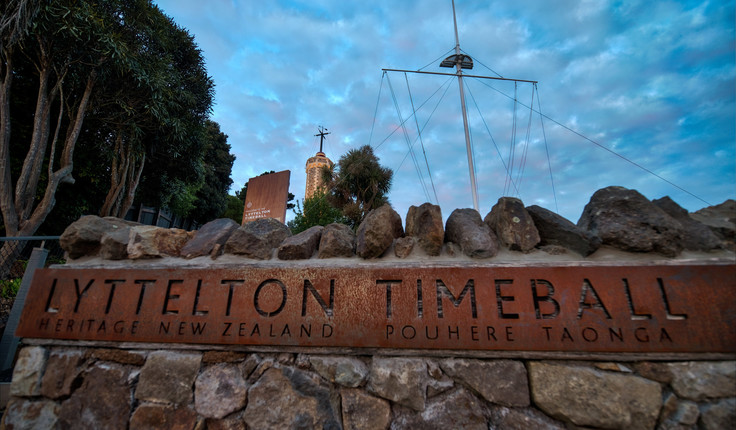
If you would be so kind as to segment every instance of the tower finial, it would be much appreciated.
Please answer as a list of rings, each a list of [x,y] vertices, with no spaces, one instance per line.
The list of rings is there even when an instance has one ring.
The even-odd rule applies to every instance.
[[[320,136],[320,148],[319,152],[323,152],[323,143],[324,139],[327,134],[331,134],[327,131],[327,129],[319,125],[318,129],[319,133],[314,136]]]

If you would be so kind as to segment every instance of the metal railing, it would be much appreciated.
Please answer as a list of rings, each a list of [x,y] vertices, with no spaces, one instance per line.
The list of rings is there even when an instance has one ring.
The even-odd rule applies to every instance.
[[[26,236],[24,237],[0,237],[0,279],[13,279],[22,277],[25,270],[25,263],[30,257],[34,247],[44,248],[49,251],[47,263],[54,264],[64,263],[64,252],[60,245],[59,240],[60,236]]]

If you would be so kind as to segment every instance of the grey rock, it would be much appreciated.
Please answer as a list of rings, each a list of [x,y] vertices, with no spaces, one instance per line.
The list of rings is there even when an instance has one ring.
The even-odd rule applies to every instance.
[[[185,407],[175,408],[169,405],[147,404],[143,404],[138,406],[131,416],[129,428],[133,430],[156,430],[160,429],[183,430],[189,430],[194,429],[197,422],[197,416],[195,412],[190,409]]]
[[[659,421],[658,430],[665,430],[686,429],[691,428],[697,423],[700,413],[698,406],[695,402],[678,399],[674,394],[670,393],[665,398],[659,417]]]
[[[446,359],[439,362],[442,370],[450,376],[478,393],[489,402],[505,406],[520,407],[529,406],[530,400],[526,368],[521,362],[510,360],[500,360],[488,361],[468,359]]]
[[[211,254],[218,244],[220,249],[223,247],[233,231],[239,227],[239,224],[228,218],[222,218],[208,222],[196,231],[193,238],[184,245],[180,253],[182,257],[188,258],[192,258]]]
[[[406,219],[406,235],[415,238],[420,248],[426,253],[431,256],[438,256],[440,254],[444,240],[444,230],[441,211],[439,206],[428,203],[424,203],[418,207],[414,206],[410,206]]]
[[[683,231],[681,224],[663,211],[638,192],[621,187],[611,186],[595,192],[586,206],[577,224],[581,228],[601,238],[603,244],[612,246],[625,251],[638,252],[656,252],[669,257],[674,257],[682,251],[683,247],[682,243]]]
[[[636,376],[610,372],[604,372],[585,367],[537,362],[529,362],[528,367],[532,396],[536,406],[552,417],[581,426],[609,428],[652,429],[656,423],[662,400],[662,389],[659,384]]]
[[[128,258],[127,246],[128,244],[130,233],[130,227],[126,226],[123,226],[104,233],[100,240],[100,249],[99,254],[101,258],[111,260],[123,260]]]
[[[720,239],[728,241],[732,244],[736,239],[736,200],[730,199],[718,205],[706,207],[691,214],[692,218],[708,226]]]
[[[526,252],[530,251],[539,243],[540,239],[539,233],[530,214],[527,212],[521,200],[516,198],[508,197],[501,197],[486,216],[484,221],[495,233],[498,239],[511,250]]]
[[[688,211],[681,207],[668,196],[651,201],[651,202],[682,224],[683,230],[683,245],[687,250],[708,251],[720,247],[721,241],[709,227],[694,219],[689,215]]]
[[[327,224],[322,233],[318,249],[318,258],[349,258],[353,256],[355,251],[355,234],[347,225],[338,223]]]
[[[41,383],[42,377],[47,360],[47,350],[39,346],[28,346],[21,349],[13,369],[12,382],[10,388],[10,394],[14,396],[38,396],[41,392]]]
[[[340,428],[341,417],[339,415],[339,397],[336,393],[332,393],[328,387],[320,383],[318,378],[313,378],[303,371],[291,368],[269,368],[250,389],[248,395],[248,404],[245,410],[244,419],[249,428],[263,429],[270,428]]]
[[[152,226],[136,226],[130,228],[129,238],[127,247],[128,259],[138,259],[159,258],[165,256],[179,256],[180,251],[185,244],[191,237],[190,233],[181,229],[168,229]]]
[[[248,386],[238,365],[227,363],[220,363],[205,369],[197,378],[195,384],[195,410],[203,417],[220,419],[246,406]]]
[[[565,425],[548,417],[534,408],[510,408],[502,406],[492,406],[490,409],[490,420],[493,425],[488,427],[499,430],[528,430],[533,429],[562,430],[566,429]]]
[[[401,218],[391,206],[387,204],[369,212],[361,223],[357,231],[356,238],[356,254],[365,259],[370,259],[380,257],[385,251],[389,249],[395,238],[403,237],[404,233]]]
[[[489,428],[485,418],[482,403],[465,390],[459,389],[434,398],[428,402],[425,409],[420,412],[416,412],[405,408],[398,408],[391,426],[392,429],[421,429],[425,430],[470,429],[485,430]]]
[[[537,205],[526,207],[527,211],[531,216],[540,236],[540,246],[560,246],[571,250],[583,256],[588,256],[597,250],[600,246],[601,242],[600,238],[580,228],[576,225],[563,217]]]
[[[230,254],[243,255],[249,258],[264,260],[271,258],[272,250],[280,245],[286,238],[292,236],[288,227],[277,220],[272,218],[264,218],[253,221],[247,223],[235,230],[225,244],[225,253]]]
[[[341,357],[331,356],[313,355],[309,357],[309,361],[315,371],[328,381],[333,382],[346,387],[358,387],[364,382],[368,375],[369,371],[368,367],[359,359],[351,357]]]
[[[732,429],[736,428],[736,398],[729,398],[705,405],[702,409],[699,422],[700,426],[703,430],[713,430]]]
[[[495,256],[498,252],[499,248],[497,239],[489,226],[483,222],[478,212],[473,209],[457,209],[451,213],[447,221],[445,231],[445,242],[451,242],[458,245],[464,254],[473,258],[489,258]]]
[[[89,429],[126,429],[131,412],[132,389],[129,382],[130,378],[129,371],[119,365],[104,364],[98,363],[83,375],[83,380],[80,387],[75,390],[68,399],[61,403],[61,409],[58,416],[60,428]]]
[[[126,221],[108,217],[104,219],[93,215],[86,215],[68,226],[62,234],[60,238],[60,245],[66,252],[70,258],[75,259],[88,255],[97,255],[100,249],[100,242],[104,233],[131,225],[131,223]]]
[[[455,386],[454,380],[444,373],[437,362],[433,360],[427,360],[427,371],[429,375],[427,390],[427,397],[430,398],[449,390]]]
[[[423,359],[396,357],[373,357],[367,389],[371,393],[418,411],[424,410],[426,399],[426,389],[428,381],[427,365]]]
[[[169,351],[155,351],[150,354],[141,370],[135,396],[137,400],[161,403],[169,403],[178,405],[190,403],[192,399],[193,385],[199,369],[202,356],[197,353],[184,353]]]
[[[45,371],[41,383],[41,394],[47,398],[56,399],[70,395],[72,390],[72,383],[82,370],[80,366],[84,360],[84,355],[81,350],[63,351],[54,350],[50,353],[45,366]]]
[[[736,361],[722,361],[704,362],[678,362],[665,364],[672,376],[671,385],[678,397],[697,401],[703,401],[708,399],[730,397],[736,396]]]
[[[412,252],[414,247],[415,241],[414,237],[405,237],[399,238],[394,242],[394,251],[395,255],[399,258],[405,258],[409,256]]]
[[[0,427],[10,430],[15,429],[50,429],[57,428],[58,422],[58,417],[61,407],[58,403],[50,400],[43,400],[31,402],[25,399],[12,398],[6,406]]]
[[[317,249],[324,227],[320,226],[313,226],[306,230],[288,238],[282,242],[278,249],[278,258],[282,260],[293,260],[310,259]]]
[[[385,400],[371,396],[359,389],[343,389],[341,393],[342,418],[345,430],[358,430],[387,429],[391,421],[391,408],[389,403]]]

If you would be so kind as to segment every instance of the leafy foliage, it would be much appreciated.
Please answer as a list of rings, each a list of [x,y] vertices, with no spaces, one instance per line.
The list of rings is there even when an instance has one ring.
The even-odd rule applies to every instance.
[[[381,166],[378,158],[374,153],[372,147],[366,145],[356,149],[351,150],[342,156],[334,168],[322,167],[323,182],[328,190],[328,200],[335,207],[341,209],[342,213],[349,221],[349,225],[355,229],[360,223],[370,210],[388,203],[387,195],[390,189],[393,173],[391,169]]]
[[[294,212],[296,217],[286,224],[291,230],[292,234],[296,234],[316,225],[324,226],[331,223],[338,223],[349,224],[350,220],[344,216],[341,210],[336,208],[331,205],[325,193],[319,190],[303,201],[303,211],[298,201]]]
[[[15,298],[20,288],[22,279],[20,278],[14,278],[16,279],[0,280],[0,297],[6,299],[10,299]]]

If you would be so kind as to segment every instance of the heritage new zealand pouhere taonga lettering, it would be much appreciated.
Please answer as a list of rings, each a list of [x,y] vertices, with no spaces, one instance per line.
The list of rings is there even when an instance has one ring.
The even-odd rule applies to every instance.
[[[115,341],[222,344],[410,348],[423,349],[624,352],[736,352],[736,294],[731,284],[736,275],[734,265],[664,265],[656,266],[513,267],[351,268],[106,269],[42,269],[36,273],[17,333],[21,337]]]

